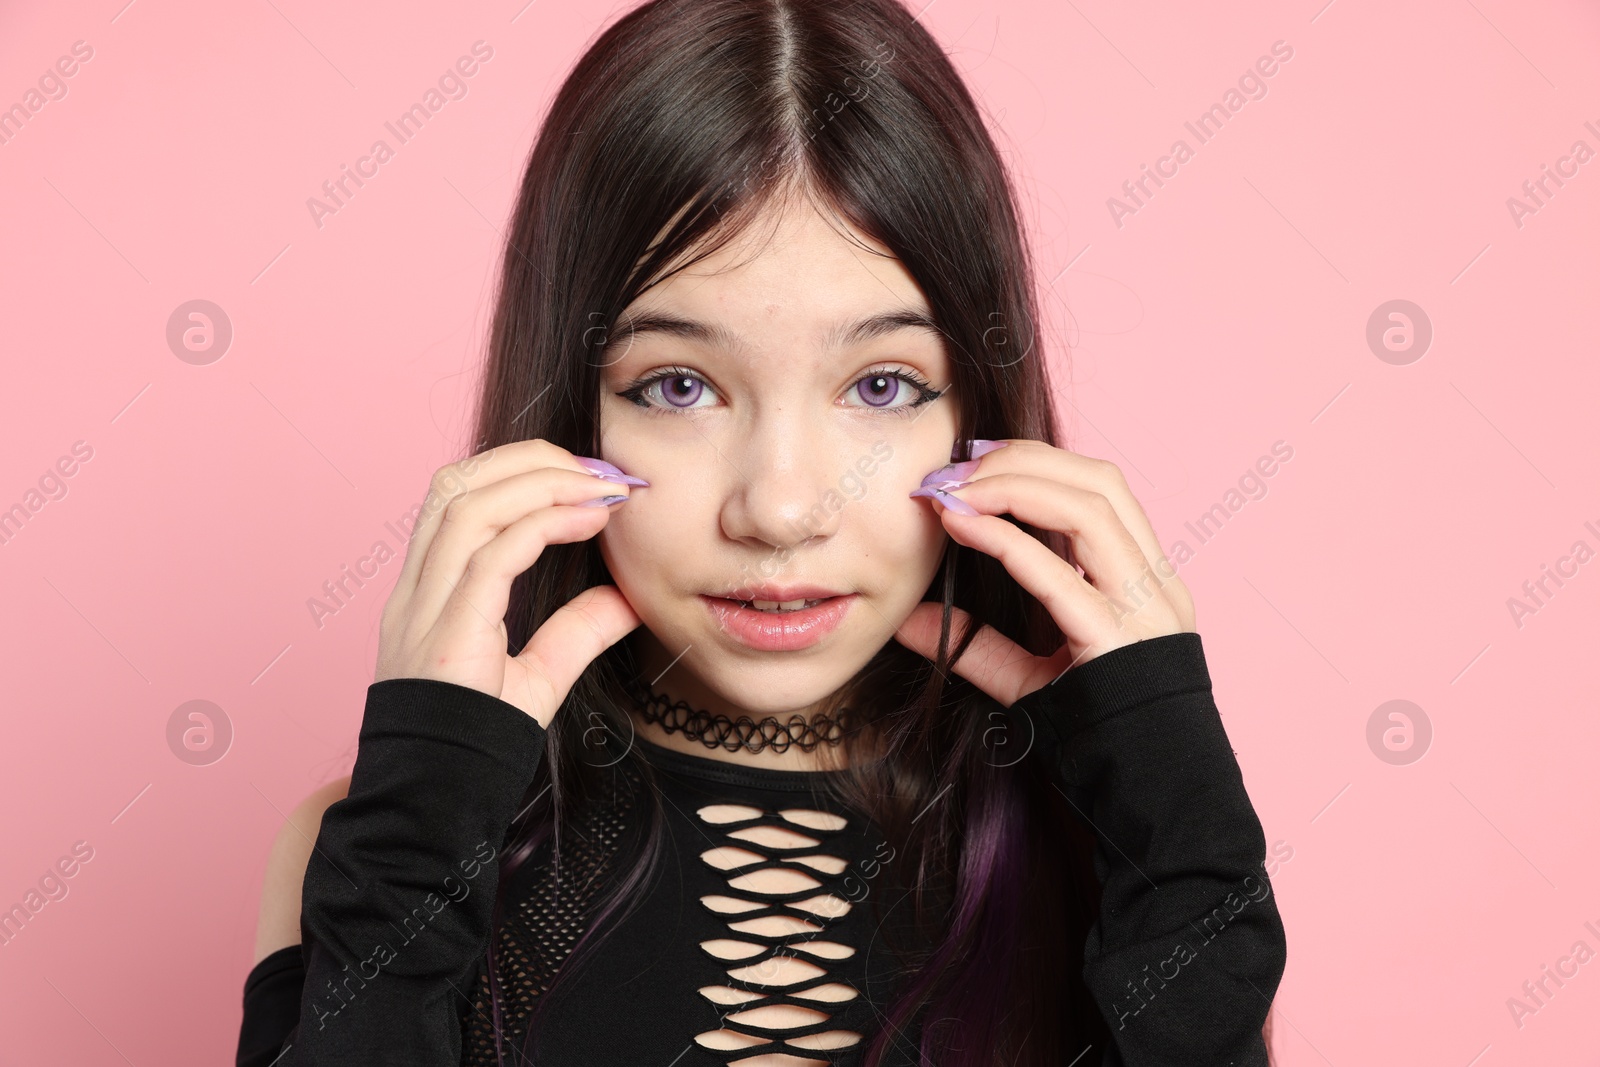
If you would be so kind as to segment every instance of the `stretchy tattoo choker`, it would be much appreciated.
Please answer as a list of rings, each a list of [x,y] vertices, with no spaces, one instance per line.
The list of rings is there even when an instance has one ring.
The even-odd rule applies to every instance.
[[[730,752],[742,749],[752,753],[769,750],[782,754],[792,743],[808,753],[821,744],[836,745],[842,742],[847,731],[847,709],[836,719],[820,714],[808,720],[797,714],[782,722],[771,715],[757,722],[742,714],[736,719],[694,708],[683,700],[671,701],[664,695],[654,693],[640,681],[634,680],[627,685],[646,721],[659,724],[668,734],[681,731],[687,739],[699,741],[709,748],[720,746]]]

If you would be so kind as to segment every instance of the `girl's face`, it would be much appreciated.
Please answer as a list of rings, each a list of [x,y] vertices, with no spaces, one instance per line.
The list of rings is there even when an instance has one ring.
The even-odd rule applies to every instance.
[[[927,473],[950,462],[957,412],[942,335],[932,326],[929,305],[911,276],[883,245],[852,231],[875,255],[845,239],[807,202],[774,209],[717,252],[642,293],[613,326],[604,358],[601,428],[603,458],[651,483],[615,509],[598,542],[610,573],[645,625],[632,635],[645,683],[699,708],[756,717],[806,710],[833,693],[873,657],[923,597],[937,569],[947,535],[928,500],[907,497]],[[764,615],[738,601],[806,599],[808,611]]]

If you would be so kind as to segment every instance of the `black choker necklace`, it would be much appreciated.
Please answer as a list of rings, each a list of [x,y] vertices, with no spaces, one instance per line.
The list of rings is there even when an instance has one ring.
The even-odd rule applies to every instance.
[[[740,749],[753,753],[769,750],[779,753],[786,752],[792,743],[808,753],[821,744],[837,745],[843,741],[847,731],[845,712],[837,720],[821,714],[808,720],[797,714],[784,723],[771,715],[757,722],[742,714],[736,719],[695,709],[682,700],[670,701],[635,679],[626,684],[646,722],[658,724],[669,734],[681,731],[687,739],[701,741],[708,749],[720,746],[731,753]]]

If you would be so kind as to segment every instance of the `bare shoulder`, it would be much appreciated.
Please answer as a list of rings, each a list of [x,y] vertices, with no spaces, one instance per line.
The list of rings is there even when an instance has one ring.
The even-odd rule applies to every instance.
[[[294,808],[274,839],[267,862],[259,915],[254,961],[258,962],[274,951],[301,943],[300,912],[304,874],[318,834],[323,814],[328,807],[348,794],[350,778],[346,776],[320,787],[308,795]]]

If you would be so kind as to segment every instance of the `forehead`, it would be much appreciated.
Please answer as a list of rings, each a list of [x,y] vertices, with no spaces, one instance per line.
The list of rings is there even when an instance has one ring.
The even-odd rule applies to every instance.
[[[673,338],[705,348],[752,356],[774,344],[840,351],[893,334],[939,336],[928,303],[912,276],[884,245],[857,230],[835,214],[825,216],[807,201],[769,208],[717,250],[645,290],[618,319],[607,346],[627,348],[651,338]]]

